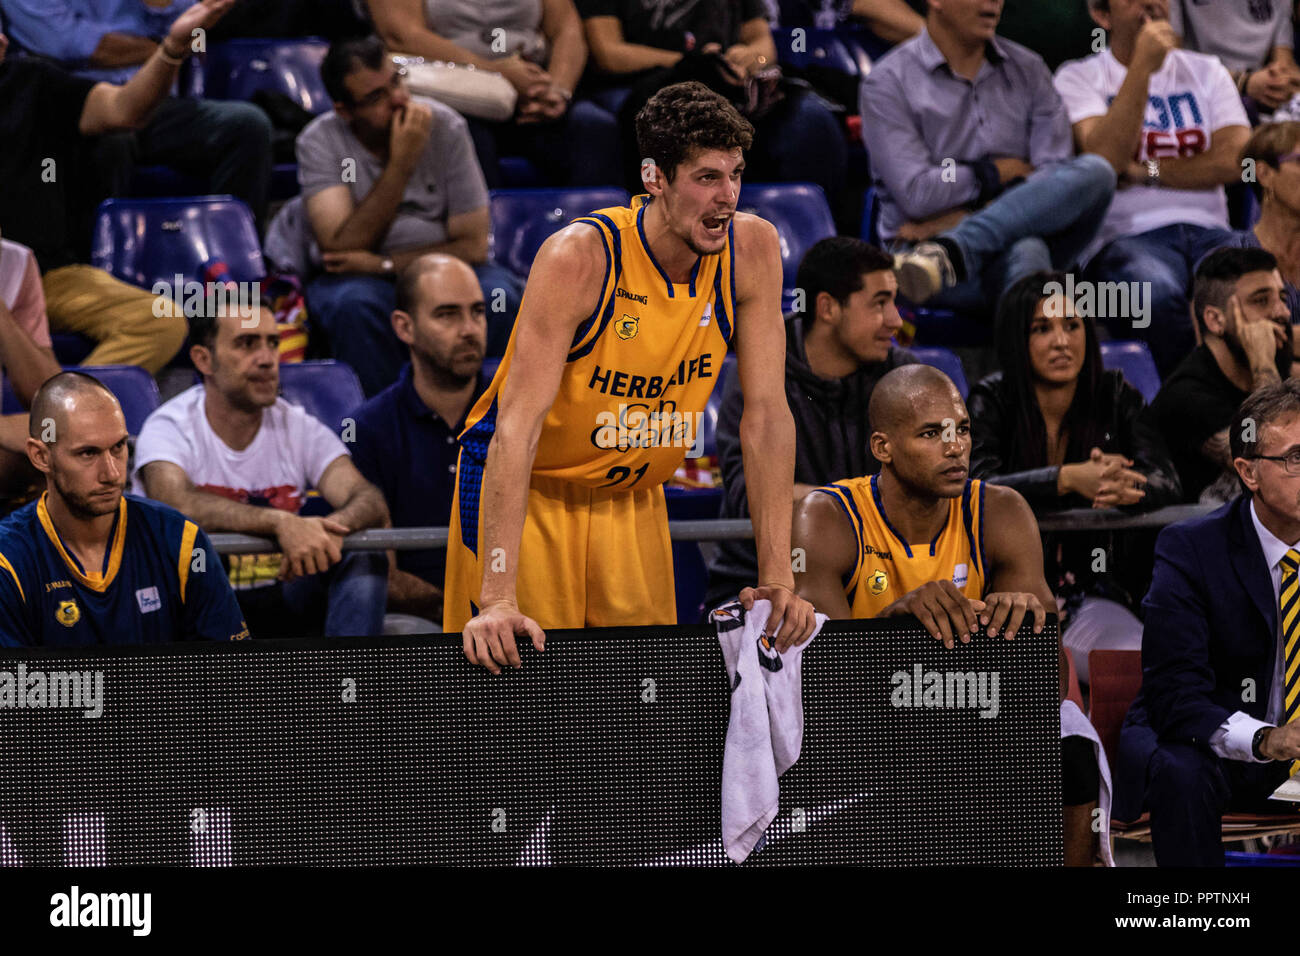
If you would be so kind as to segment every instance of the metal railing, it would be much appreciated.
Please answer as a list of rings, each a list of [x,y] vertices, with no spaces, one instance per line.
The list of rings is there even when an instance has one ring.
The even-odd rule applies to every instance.
[[[1047,514],[1038,518],[1040,530],[1046,532],[1118,531],[1159,527],[1211,513],[1217,505],[1175,505],[1140,514],[1130,514],[1113,509],[1077,509]],[[355,533],[346,537],[342,546],[344,550],[413,550],[446,548],[449,530],[444,527],[419,528],[374,529]],[[753,529],[749,519],[675,520],[669,522],[670,537],[677,541],[713,541],[753,539]],[[271,539],[240,534],[211,534],[213,543],[219,553],[270,553],[278,550],[278,545]]]

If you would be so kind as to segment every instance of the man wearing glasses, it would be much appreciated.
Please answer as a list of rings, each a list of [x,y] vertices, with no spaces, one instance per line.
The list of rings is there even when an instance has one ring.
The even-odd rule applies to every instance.
[[[1145,808],[1151,813],[1153,847],[1158,865],[1224,865],[1221,817],[1228,810],[1281,814],[1294,811],[1298,805],[1268,798],[1300,765],[1300,589],[1300,381],[1288,379],[1259,388],[1240,406],[1229,429],[1231,461],[1243,493],[1211,515],[1166,527],[1158,538],[1152,584],[1144,602],[1143,685],[1123,725],[1115,776],[1114,816],[1132,820]]]
[[[1293,327],[1285,290],[1275,257],[1261,248],[1227,248],[1212,251],[1196,268],[1191,305],[1203,340],[1166,379],[1146,414],[1160,434],[1164,435],[1188,501],[1224,502],[1239,492],[1229,447],[1229,425],[1238,406],[1253,390],[1291,376]]]
[[[310,230],[322,254],[324,274],[308,284],[308,304],[313,318],[327,333],[334,353],[353,366],[368,397],[395,382],[408,354],[389,323],[395,303],[394,276],[423,254],[440,253],[456,256],[474,267],[488,306],[488,354],[502,354],[522,291],[520,280],[504,268],[487,262],[489,221],[488,193],[464,119],[447,106],[409,94],[402,71],[392,63],[380,39],[374,36],[333,43],[321,66],[323,83],[334,101],[334,110],[315,119],[301,132],[296,144],[300,183]]]

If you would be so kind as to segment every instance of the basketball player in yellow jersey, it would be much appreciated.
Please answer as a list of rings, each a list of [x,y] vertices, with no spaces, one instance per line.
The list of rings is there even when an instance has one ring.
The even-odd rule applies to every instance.
[[[967,642],[981,628],[1013,638],[1031,613],[1035,633],[1041,632],[1047,607],[1057,606],[1044,577],[1040,535],[1035,518],[1025,500],[1013,489],[968,479],[971,425],[964,401],[948,376],[928,365],[908,365],[889,372],[877,384],[870,399],[871,449],[881,464],[881,473],[819,488],[801,499],[794,522],[794,544],[806,553],[806,570],[798,576],[798,592],[833,619],[914,615],[933,636],[950,648],[956,640]]]
[[[1013,639],[1030,616],[1035,634],[1041,632],[1047,609],[1057,607],[1044,576],[1040,531],[1028,504],[1014,489],[968,479],[970,423],[963,399],[947,375],[926,365],[905,365],[886,374],[874,388],[869,407],[872,453],[881,463],[880,475],[835,483],[807,494],[796,508],[793,539],[806,552],[806,572],[797,575],[799,593],[832,619],[913,615],[946,647],[971,640],[981,629]],[[1091,829],[1096,797],[1063,805],[1066,865],[1092,865],[1098,841]],[[1098,772],[1091,746],[1083,737],[1062,738],[1064,793],[1097,794]],[[1066,698],[1067,666],[1060,645],[1060,699]]]
[[[509,346],[495,378],[470,414],[463,433],[448,547],[443,629],[462,632],[465,655],[493,672],[520,664],[514,637],[527,634],[541,651],[545,628],[675,623],[673,567],[662,484],[684,459],[728,348],[735,348],[746,407],[741,427],[759,562],[759,582],[740,594],[747,607],[760,598],[773,602],[768,629],[781,650],[807,639],[816,625],[811,605],[793,592],[789,537],[793,494],[794,426],[780,383],[785,368],[779,242],[771,223],[735,211],[752,128],[727,101],[697,82],[661,89],[636,117],[647,194],[627,208],[599,210],[555,233],[538,251]]]

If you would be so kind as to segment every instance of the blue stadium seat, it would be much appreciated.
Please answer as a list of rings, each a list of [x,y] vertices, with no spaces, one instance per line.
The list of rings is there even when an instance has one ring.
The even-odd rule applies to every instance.
[[[299,405],[338,434],[342,434],[345,420],[366,400],[358,379],[352,368],[344,362],[333,360],[324,360],[280,365],[281,394],[291,403]]]
[[[1129,384],[1141,392],[1147,403],[1152,401],[1158,392],[1161,384],[1159,373],[1146,343],[1139,340],[1107,340],[1099,343],[1103,365],[1107,370],[1120,370]]]
[[[789,312],[793,300],[798,266],[807,250],[819,240],[837,234],[831,210],[820,186],[808,183],[782,183],[760,184],[743,184],[738,206],[740,211],[757,215],[773,223],[779,235],[783,272],[783,310]]]
[[[327,41],[317,38],[297,39],[236,39],[213,45],[197,64],[189,88],[190,96],[247,101],[260,89],[283,93],[304,109],[314,114],[320,114],[333,107],[332,101],[321,80],[320,67],[329,46]]]
[[[111,365],[107,366],[85,366],[72,369],[92,376],[109,388],[117,398],[122,408],[129,435],[138,435],[145,420],[160,404],[160,394],[154,378],[142,367],[127,365]]]
[[[527,277],[537,251],[547,238],[574,219],[596,209],[626,205],[631,197],[623,190],[615,187],[597,187],[593,188],[496,190],[491,193],[491,258],[522,277]]]
[[[149,289],[160,280],[172,286],[178,273],[187,280],[202,281],[203,264],[211,260],[223,260],[235,281],[257,281],[266,274],[252,213],[243,202],[230,196],[197,196],[168,199],[109,199],[99,206],[92,245],[92,264],[129,283]],[[179,300],[184,290],[172,290]]]
[[[914,346],[909,349],[918,361],[943,371],[954,383],[964,399],[968,394],[969,389],[968,383],[960,357],[949,349],[941,347],[918,347]]]

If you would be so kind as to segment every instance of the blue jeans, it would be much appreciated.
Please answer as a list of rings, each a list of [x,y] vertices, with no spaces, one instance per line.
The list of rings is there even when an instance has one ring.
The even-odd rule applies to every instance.
[[[574,100],[568,112],[557,121],[540,123],[492,122],[470,118],[469,127],[478,159],[490,190],[503,187],[498,164],[501,155],[521,155],[534,164],[548,182],[574,187],[617,185],[621,182],[623,157],[617,121],[614,114],[591,100]]]
[[[822,188],[833,210],[847,178],[848,146],[838,121],[824,101],[815,93],[805,90],[792,90],[784,101],[776,105],[770,114],[755,122],[754,144],[750,154],[754,169],[747,174],[750,181],[811,182]]]
[[[356,371],[366,397],[372,396],[396,381],[402,367],[409,359],[408,348],[398,340],[391,326],[391,314],[395,307],[395,287],[392,279],[380,276],[355,274],[325,274],[311,281],[307,288],[308,312],[312,323],[325,330],[333,354]],[[473,266],[484,293],[488,320],[487,356],[498,356],[504,353],[523,293],[523,281],[504,266],[489,262]]]
[[[325,571],[263,588],[236,592],[253,638],[299,637],[321,633],[327,637],[382,636],[387,597],[388,564],[386,552],[348,551],[339,563]]]
[[[930,299],[925,306],[982,313],[992,310],[1001,294],[1018,280],[1035,272],[1068,268],[1078,259],[1100,227],[1114,193],[1117,176],[1108,162],[1097,155],[1087,154],[1039,170],[942,235],[960,248],[968,279]]]
[[[1113,337],[1125,339],[1140,338],[1147,342],[1163,380],[1195,346],[1195,326],[1190,311],[1190,290],[1196,266],[1205,255],[1219,247],[1240,245],[1236,234],[1229,229],[1215,229],[1186,224],[1174,224],[1136,235],[1122,237],[1107,244],[1089,263],[1086,276],[1092,281],[1131,282],[1148,283],[1149,294],[1143,297],[1150,305],[1149,324],[1139,328],[1129,317],[1108,317],[1102,320]]]

